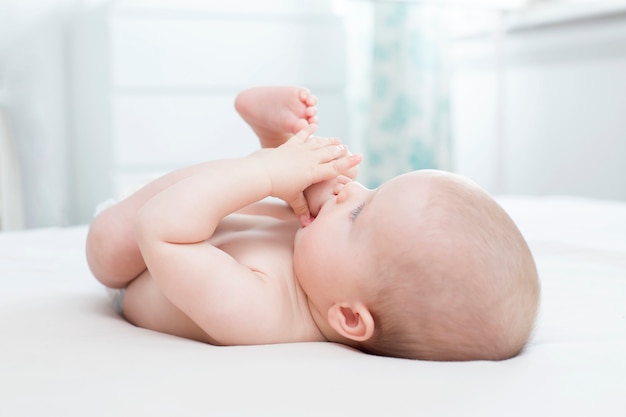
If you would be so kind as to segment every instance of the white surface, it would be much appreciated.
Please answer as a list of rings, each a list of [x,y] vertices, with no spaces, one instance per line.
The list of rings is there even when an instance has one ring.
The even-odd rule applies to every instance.
[[[505,362],[438,363],[375,357],[328,343],[241,347],[215,347],[133,327],[114,314],[103,290],[90,275],[83,254],[86,227],[0,233],[0,408],[1,416],[139,416],[274,415],[474,416],[626,416],[626,204],[567,198],[506,198],[501,200],[530,242],[538,264],[543,288],[543,301],[535,338],[523,354]]]

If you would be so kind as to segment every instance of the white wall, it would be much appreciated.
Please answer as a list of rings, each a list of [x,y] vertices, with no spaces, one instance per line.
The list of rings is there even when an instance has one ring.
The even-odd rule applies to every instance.
[[[75,111],[72,146],[76,154],[72,185],[76,221],[83,223],[89,221],[98,203],[164,172],[208,159],[245,155],[258,148],[258,141],[233,109],[234,98],[239,91],[254,85],[304,85],[315,91],[320,101],[320,133],[341,135],[345,125],[345,52],[342,20],[334,14],[330,1],[306,2],[295,0],[277,0],[261,3],[251,0],[215,2],[163,0],[152,2],[141,0],[125,0],[111,3],[111,7],[84,9],[77,20],[72,38],[72,102]]]
[[[478,35],[461,40],[456,44],[453,90],[455,153],[456,170],[475,179],[494,193],[542,195],[565,194],[608,199],[626,200],[626,101],[626,7],[602,8],[599,2],[584,8],[545,9],[548,13],[534,13],[508,21],[502,37]]]
[[[499,79],[496,74],[497,56],[493,36],[467,38],[456,45],[453,86],[454,130],[456,147],[455,160],[457,170],[475,179],[493,192],[536,194],[573,194],[626,200],[626,150],[626,105],[625,101],[626,39],[624,15],[610,17],[610,11],[592,20],[580,19],[554,25],[524,26],[513,22],[506,41],[505,76]],[[85,221],[94,201],[114,191],[92,175],[109,175],[112,148],[106,144],[111,138],[107,100],[81,112],[78,103],[108,92],[106,53],[89,43],[107,35],[94,31],[89,39],[72,35],[90,26],[89,9],[97,15],[106,2],[93,0],[0,0],[0,105],[7,110],[20,158],[25,208],[25,227],[74,224]],[[332,1],[275,0],[270,2],[247,0],[212,2],[201,0],[117,0],[129,14],[157,7],[163,15],[182,8],[189,14],[208,5],[222,9],[219,13],[232,13],[243,9],[247,18],[259,13],[300,13],[302,19],[316,18],[332,10]],[[584,2],[590,7],[596,7],[601,2]],[[535,18],[526,14],[527,23]],[[100,186],[92,192],[94,181]]]
[[[67,22],[73,4],[71,0],[38,1],[34,0],[2,0],[0,6],[0,95],[7,113],[20,162],[22,186],[24,190],[25,226],[41,226],[67,224],[67,168],[69,163],[67,151],[67,128],[66,54],[65,41]]]
[[[117,61],[116,51],[133,49],[115,44],[118,28],[127,23],[136,24],[138,37],[142,36],[142,27],[151,22],[190,21],[189,27],[197,27],[200,20],[219,23],[220,18],[241,22],[264,21],[267,27],[277,24],[323,25],[332,11],[332,0],[315,1],[279,0],[259,2],[252,0],[236,0],[225,2],[194,0],[119,0],[115,1],[79,0],[0,0],[0,97],[10,119],[21,168],[26,227],[36,227],[82,223],[89,221],[96,203],[113,195],[134,172],[143,174],[153,168],[157,171],[174,167],[181,162],[180,158],[158,166],[146,166],[139,151],[130,155],[121,151],[126,142],[114,142],[130,132],[151,133],[132,120],[132,114],[136,115],[149,108],[176,108],[176,96],[187,104],[195,101],[200,105],[213,103],[199,98],[209,95],[222,97],[217,109],[207,108],[203,111],[170,113],[175,119],[156,115],[153,120],[167,126],[182,122],[180,134],[207,141],[204,116],[225,122],[233,119],[232,99],[237,90],[250,85],[244,82],[220,87],[220,79],[213,79],[211,85],[201,84],[178,85],[144,86],[118,78],[119,74],[132,74],[132,68],[119,71],[118,65],[132,60]],[[311,39],[302,39],[301,58],[285,56],[277,45],[268,58],[294,75],[282,82],[295,82],[304,71],[324,74],[323,59],[318,59],[313,65],[305,57],[313,52],[334,61],[326,71],[343,57],[324,53],[341,44],[341,39],[335,39],[317,48]],[[137,75],[135,81],[167,70],[174,61],[168,60]],[[222,42],[225,50],[242,42],[231,34],[209,40]],[[326,90],[328,83],[321,83],[320,95],[338,92]],[[189,120],[203,124],[202,131],[188,125]],[[180,45],[178,57],[184,57],[186,45]],[[251,43],[255,39],[253,33],[242,33]],[[142,126],[157,126],[147,117]],[[232,48],[237,60],[244,62],[237,49]],[[271,69],[269,63],[266,73],[285,74]],[[198,86],[199,95],[191,92]],[[150,143],[152,150],[160,144]],[[133,27],[124,27],[125,34]],[[263,48],[273,48],[271,42]],[[163,137],[166,132],[156,129]],[[274,77],[270,82],[281,82]]]

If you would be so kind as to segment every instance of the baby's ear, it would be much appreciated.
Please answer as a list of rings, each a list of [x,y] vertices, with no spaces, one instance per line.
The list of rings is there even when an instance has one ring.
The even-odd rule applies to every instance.
[[[355,341],[362,342],[371,338],[375,329],[375,324],[372,315],[367,307],[358,301],[353,303],[336,303],[328,310],[328,321],[331,327],[342,336]]]

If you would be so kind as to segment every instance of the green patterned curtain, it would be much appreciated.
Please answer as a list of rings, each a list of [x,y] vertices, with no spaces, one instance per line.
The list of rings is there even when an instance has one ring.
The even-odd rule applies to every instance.
[[[371,68],[369,102],[366,109],[367,119],[362,145],[365,156],[362,179],[369,187],[374,187],[394,176],[413,170],[427,168],[450,169],[451,153],[449,82],[445,62],[445,34],[444,9],[404,3],[382,2],[374,4],[373,29],[373,57]]]

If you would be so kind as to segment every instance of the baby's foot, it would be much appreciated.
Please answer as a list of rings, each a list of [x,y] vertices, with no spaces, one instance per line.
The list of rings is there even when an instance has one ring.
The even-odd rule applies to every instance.
[[[241,116],[251,127],[258,136],[263,147],[277,147],[309,124],[318,123],[316,104],[318,99],[307,89],[300,87],[280,86],[278,87],[258,87],[243,91],[237,97],[235,101],[235,108]]]

